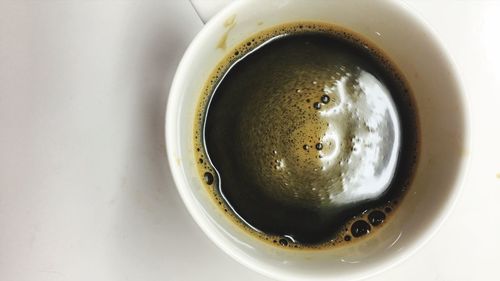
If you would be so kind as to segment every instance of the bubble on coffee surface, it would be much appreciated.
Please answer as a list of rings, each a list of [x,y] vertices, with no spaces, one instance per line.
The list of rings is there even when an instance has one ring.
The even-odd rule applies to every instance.
[[[371,214],[368,215],[368,219],[371,225],[376,226],[377,226],[383,223],[386,218],[386,215],[381,211],[375,210],[369,213]]]
[[[263,91],[253,86],[244,91],[247,97],[239,102],[248,104],[238,116],[252,116],[252,118],[243,118],[238,125],[230,128],[238,131],[238,138],[233,140],[241,147],[238,158],[245,159],[244,168],[254,184],[252,188],[282,207],[294,206],[297,210],[313,209],[319,214],[343,206],[347,209],[358,202],[368,202],[384,195],[390,184],[395,172],[401,141],[400,123],[395,105],[387,88],[379,79],[359,66],[341,58],[334,64],[330,64],[327,69],[318,69],[312,64],[297,71],[292,69],[282,77],[271,77],[280,82]],[[395,205],[389,201],[377,206],[385,217],[380,220],[380,215],[371,221],[369,216],[374,210],[368,205],[368,209],[351,212],[351,217],[335,224],[328,239],[314,242],[293,239],[302,235],[289,232],[267,231],[266,224],[257,229],[253,221],[242,217],[248,215],[243,211],[238,211],[228,198],[228,191],[223,192],[219,176],[209,158],[204,158],[202,176],[207,170],[215,178],[209,179],[203,176],[205,183],[216,188],[213,193],[218,203],[233,220],[254,234],[280,247],[295,248],[319,248],[358,240],[368,236],[384,224]],[[209,103],[212,93],[233,63],[282,35],[302,31],[327,32],[354,42],[362,42],[350,34],[326,25],[310,23],[300,26],[292,25],[271,29],[243,43],[217,69],[207,85],[200,102],[198,123],[195,127],[195,136],[202,136],[206,112],[205,104]],[[287,218],[290,222],[302,220],[295,210]],[[269,217],[283,218],[283,214],[274,214],[264,209],[263,214]],[[263,99],[258,95],[266,91],[275,93]],[[241,198],[253,197],[250,189]],[[207,152],[203,149],[196,154],[205,157]],[[383,64],[388,63],[382,55],[379,61]]]
[[[351,232],[352,236],[356,238],[366,235],[370,233],[371,229],[370,225],[365,221],[363,220],[356,220],[351,226]]]
[[[214,177],[212,173],[210,172],[205,172],[204,175],[204,180],[206,184],[211,185],[212,185],[214,181]]]

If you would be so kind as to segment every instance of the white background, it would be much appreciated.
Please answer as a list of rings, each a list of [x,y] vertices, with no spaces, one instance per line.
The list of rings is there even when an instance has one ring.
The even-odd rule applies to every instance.
[[[0,1],[0,280],[4,281],[171,280],[268,280],[233,261],[208,240],[187,213],[173,185],[164,150],[164,113],[169,85],[180,57],[192,38],[202,27],[202,23],[187,0],[167,1]],[[436,30],[458,65],[468,96],[472,115],[473,143],[469,173],[461,196],[452,214],[435,237],[414,256],[396,267],[369,280],[376,281],[399,280],[435,280],[440,281],[499,280],[500,236],[500,1],[410,1],[409,5],[421,14]]]

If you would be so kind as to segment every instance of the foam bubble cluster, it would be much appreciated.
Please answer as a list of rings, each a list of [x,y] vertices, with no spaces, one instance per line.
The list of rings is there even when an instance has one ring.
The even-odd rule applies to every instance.
[[[282,87],[273,88],[274,94],[267,95],[267,99],[256,101],[254,106],[249,106],[245,114],[252,112],[253,117],[244,120],[239,128],[242,139],[242,145],[249,154],[245,156],[262,191],[278,200],[293,202],[307,205],[342,205],[379,197],[389,186],[395,171],[400,145],[399,121],[395,106],[386,87],[372,75],[354,66],[340,64],[331,66],[328,73],[314,68],[295,76]],[[312,80],[309,85],[303,80]]]

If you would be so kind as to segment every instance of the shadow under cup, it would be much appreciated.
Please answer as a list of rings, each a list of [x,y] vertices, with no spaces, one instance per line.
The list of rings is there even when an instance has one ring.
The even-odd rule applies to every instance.
[[[464,175],[468,143],[467,112],[460,81],[448,56],[426,24],[399,2],[383,1],[272,1],[264,3],[250,0],[235,2],[222,11],[205,26],[188,48],[179,66],[172,85],[167,112],[166,137],[169,160],[175,182],[183,200],[193,217],[207,235],[224,251],[243,264],[270,277],[286,280],[310,279],[359,279],[379,272],[409,256],[428,240],[445,218],[457,196]],[[315,21],[331,23],[349,29],[367,39],[383,50],[405,76],[416,100],[421,131],[420,158],[415,177],[402,203],[397,209],[395,215],[375,234],[348,246],[317,251],[294,251],[271,246],[256,239],[231,222],[210,197],[197,171],[193,149],[193,130],[196,108],[205,82],[216,66],[234,47],[258,31],[280,24],[299,21]],[[226,50],[216,47],[227,31]],[[234,16],[236,24],[228,29],[224,23]]]

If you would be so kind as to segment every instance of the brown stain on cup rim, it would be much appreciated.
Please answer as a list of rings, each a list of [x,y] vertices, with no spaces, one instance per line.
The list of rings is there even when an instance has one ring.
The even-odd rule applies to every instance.
[[[227,18],[223,25],[227,29],[221,37],[216,47],[219,49],[225,50],[227,46],[227,40],[229,33],[234,27],[236,24],[236,15],[230,16],[232,17]]]

